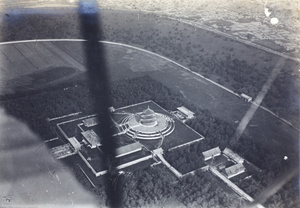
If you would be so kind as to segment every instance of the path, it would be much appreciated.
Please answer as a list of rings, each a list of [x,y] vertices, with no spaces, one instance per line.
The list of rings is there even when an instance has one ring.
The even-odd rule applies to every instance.
[[[158,54],[144,49],[129,45],[126,44],[107,41],[99,41],[99,42],[108,44],[121,46],[129,48],[132,48],[146,53],[159,57],[172,63],[201,78],[209,82],[238,97],[240,97],[241,96],[228,88],[214,81],[207,78],[200,74],[195,72],[184,66],[170,59]],[[40,39],[36,40],[24,40],[18,41],[4,42],[0,43],[0,45],[14,44],[21,43],[43,42],[60,41],[79,42],[83,42],[86,40],[82,39]],[[275,113],[268,109],[264,107],[259,106],[259,108],[269,113],[282,121],[298,131],[300,131],[299,129],[294,126],[288,121],[276,115]],[[80,70],[84,70],[80,64],[72,58],[69,56],[67,56],[66,61],[70,62],[75,66],[80,68]],[[60,52],[61,56],[62,55],[66,53]],[[75,61],[76,63],[72,62]],[[289,58],[291,57],[286,57]]]
[[[211,167],[210,170],[211,172],[222,180],[234,191],[243,198],[249,201],[249,202],[253,202],[255,200],[247,194],[237,186],[228,179],[218,171],[215,168]],[[265,207],[260,204],[257,204],[256,207],[259,208],[263,208]]]
[[[172,166],[164,159],[163,154],[162,156],[163,150],[160,148],[153,151],[154,156],[157,156],[166,167],[178,178],[182,178],[183,175]]]

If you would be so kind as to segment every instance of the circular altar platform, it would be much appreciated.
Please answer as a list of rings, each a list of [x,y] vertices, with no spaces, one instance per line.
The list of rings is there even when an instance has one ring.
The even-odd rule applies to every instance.
[[[168,116],[161,113],[157,113],[148,107],[147,109],[142,112],[134,114],[129,115],[124,118],[121,125],[126,128],[126,134],[132,138],[135,139],[151,140],[156,139],[160,139],[172,133],[175,127],[175,124],[173,119]]]

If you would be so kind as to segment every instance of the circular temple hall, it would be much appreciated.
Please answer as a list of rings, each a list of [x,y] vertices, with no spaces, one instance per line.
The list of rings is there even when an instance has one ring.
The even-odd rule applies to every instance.
[[[126,128],[126,134],[132,138],[135,139],[151,140],[156,139],[160,139],[172,133],[175,127],[175,125],[174,120],[170,117],[161,113],[157,113],[152,110],[152,109],[148,107],[148,108],[141,112],[134,114],[129,115],[124,118],[121,125]]]

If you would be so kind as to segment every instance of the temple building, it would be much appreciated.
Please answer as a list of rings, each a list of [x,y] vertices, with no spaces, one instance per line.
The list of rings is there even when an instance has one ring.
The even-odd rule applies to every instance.
[[[166,151],[174,149],[197,142],[201,141],[204,137],[186,125],[176,117],[160,106],[152,101],[146,101],[141,103],[133,104],[129,106],[114,109],[112,106],[110,109],[110,118],[113,124],[110,127],[113,133],[111,139],[114,139],[115,151],[115,164],[117,170],[122,170],[140,163],[151,165],[159,160],[156,156],[157,149]],[[105,145],[103,145],[104,138],[102,138],[101,131],[106,131],[100,127],[97,115],[84,115],[80,116],[71,114],[64,116],[53,118],[48,120],[50,124],[57,136],[56,142],[61,141],[61,145],[53,147],[51,151],[55,158],[60,159],[77,154],[85,164],[82,168],[90,169],[91,173],[96,177],[103,175],[107,173],[107,168],[104,163],[105,155]]]
[[[140,112],[133,114],[127,116],[123,119],[122,124],[126,129],[125,131],[128,136],[134,139],[148,140],[159,139],[171,134],[175,128],[175,124],[173,119],[167,115],[166,114],[158,113],[153,110],[148,106],[147,109],[146,109],[141,112]]]

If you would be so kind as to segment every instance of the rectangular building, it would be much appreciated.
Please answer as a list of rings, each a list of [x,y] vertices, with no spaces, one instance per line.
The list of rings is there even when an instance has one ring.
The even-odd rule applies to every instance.
[[[221,151],[219,147],[214,147],[216,148],[213,148],[204,152],[202,152],[205,161],[217,156],[221,155]]]
[[[244,159],[238,155],[238,154],[234,152],[230,149],[229,148],[225,148],[223,151],[223,155],[224,154],[230,159],[237,163],[243,163],[244,161]]]
[[[243,164],[237,163],[239,164],[236,164],[225,169],[225,172],[227,176],[228,179],[229,177],[229,179],[242,173],[245,172],[245,166],[244,168]]]
[[[75,137],[72,137],[68,139],[68,140],[73,147],[75,151],[78,151],[80,149],[81,145]]]
[[[178,106],[177,110],[186,116],[187,120],[188,119],[194,118],[194,113],[185,107],[183,106],[179,107]]]
[[[82,134],[84,140],[86,141],[87,145],[91,148],[96,148],[97,146],[101,146],[100,140],[101,141],[100,137],[91,129],[92,130],[88,130],[80,133]]]
[[[51,153],[56,159],[60,159],[76,154],[76,153],[73,148],[71,144],[69,143],[67,144],[54,147],[51,149]]]
[[[89,127],[91,127],[99,124],[98,118],[96,117],[92,117],[90,118],[84,119],[83,122],[84,126]]]
[[[120,147],[116,149],[116,156],[115,156],[116,158],[124,156],[132,153],[137,152],[142,150],[142,145],[140,143],[136,142],[131,144],[130,144]]]
[[[241,98],[248,102],[251,102],[252,101],[252,97],[249,96],[243,93],[239,96],[241,96]]]

